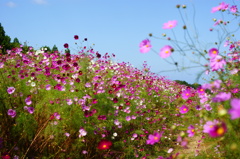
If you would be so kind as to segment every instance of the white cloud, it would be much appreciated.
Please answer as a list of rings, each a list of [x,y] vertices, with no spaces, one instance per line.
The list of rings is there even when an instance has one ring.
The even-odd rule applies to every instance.
[[[15,7],[16,7],[16,3],[15,3],[11,1],[5,4],[7,5],[7,6],[12,8]]]
[[[33,0],[34,3],[42,5],[43,4],[47,4],[47,1],[45,0]]]

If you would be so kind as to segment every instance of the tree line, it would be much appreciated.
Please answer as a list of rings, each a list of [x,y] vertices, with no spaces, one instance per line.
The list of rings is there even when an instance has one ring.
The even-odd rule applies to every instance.
[[[7,35],[6,34],[4,30],[4,28],[0,22],[0,54],[7,54],[7,50],[12,50],[10,49],[22,47],[23,51],[23,52],[27,52],[28,51],[30,46],[27,46],[27,45],[26,41],[24,44],[20,43],[17,37],[14,38],[12,42],[11,39],[11,37]],[[58,51],[58,49],[56,45],[55,44],[52,48],[52,49],[48,46],[43,46],[39,49],[42,49],[47,52],[53,52]]]

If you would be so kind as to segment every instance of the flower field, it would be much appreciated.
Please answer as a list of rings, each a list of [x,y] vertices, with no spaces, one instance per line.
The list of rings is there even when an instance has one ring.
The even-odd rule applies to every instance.
[[[135,68],[131,64],[123,62],[114,62],[115,55],[106,54],[102,55],[94,50],[84,47],[77,54],[65,53],[55,51],[51,53],[43,50],[35,50],[31,46],[26,54],[21,47],[10,50],[4,55],[0,55],[0,154],[3,159],[16,158],[36,158],[97,159],[107,158],[118,159],[129,159],[133,158],[150,159],[199,158],[239,158],[240,154],[239,148],[240,142],[239,120],[240,116],[239,73],[239,64],[240,58],[239,53],[240,45],[235,41],[230,41],[229,46],[229,52],[221,55],[220,50],[214,47],[210,48],[205,54],[208,58],[209,66],[208,70],[219,75],[215,79],[196,88],[189,87],[167,79],[151,72],[145,62],[142,69]],[[167,45],[160,50],[159,56],[163,58],[169,58],[174,50],[173,46]],[[146,39],[139,44],[141,53],[147,53],[152,47],[150,40]],[[175,20],[164,24],[163,29],[172,29],[178,24]],[[213,12],[222,10],[213,8]],[[187,153],[189,149],[193,150],[191,154]],[[78,35],[73,36],[78,41]],[[67,42],[64,47],[69,48]]]

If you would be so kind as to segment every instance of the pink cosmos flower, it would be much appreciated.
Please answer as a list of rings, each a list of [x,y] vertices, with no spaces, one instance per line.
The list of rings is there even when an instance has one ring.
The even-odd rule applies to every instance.
[[[226,125],[223,121],[222,123],[215,125],[214,125],[212,129],[211,128],[208,134],[211,135],[209,136],[215,138],[216,137],[220,137],[224,135],[226,133],[227,129]]]
[[[148,137],[148,141],[147,139],[146,144],[154,145],[155,143],[159,142],[160,138],[162,137],[162,133],[156,133],[158,132],[154,133],[153,136],[151,133]]]
[[[233,13],[235,13],[239,10],[238,9],[236,5],[234,5],[230,7],[230,11]]]
[[[171,46],[167,45],[166,45],[162,48],[161,49],[159,53],[159,56],[163,58],[166,58],[170,56],[173,51],[173,48]]]
[[[188,128],[187,132],[189,137],[193,137],[195,133],[195,127],[191,125],[188,127]]]
[[[222,102],[230,99],[231,97],[231,93],[229,92],[230,93],[221,92],[218,94],[213,98],[212,99],[213,102]]]
[[[2,62],[0,62],[0,68],[3,68],[4,67],[4,63]]]
[[[31,114],[35,113],[34,112],[34,108],[32,107],[31,107],[24,106],[25,111],[26,110]]]
[[[226,2],[221,2],[223,3],[220,3],[220,5],[212,8],[211,13],[215,13],[214,12],[222,10],[223,11],[228,9],[229,4],[224,3]]]
[[[212,71],[216,71],[223,68],[224,66],[225,64],[226,66],[226,61],[221,57],[223,56],[218,55],[216,56],[215,57],[210,59],[210,66],[212,70]]]
[[[205,88],[204,90],[202,86],[201,86],[197,88],[197,91],[199,95],[204,95],[205,93]]]
[[[31,105],[32,104],[31,97],[27,97],[25,100],[25,102],[27,105]]]
[[[231,110],[230,108],[229,113],[231,116],[232,121],[234,119],[240,118],[240,99],[235,98],[233,99],[232,99],[230,103],[231,105]]]
[[[218,49],[214,48],[211,48],[209,51],[209,56],[212,58],[217,56],[219,52]]]
[[[174,28],[177,24],[177,21],[175,20],[171,20],[173,21],[169,21],[166,23],[164,23],[162,28],[165,29],[170,29]]]
[[[7,94],[11,94],[14,93],[15,89],[14,87],[8,87],[7,92],[9,93]]]
[[[186,105],[182,105],[182,107],[180,107],[180,113],[183,114],[187,113],[189,110],[189,109]]]
[[[186,90],[181,93],[183,94],[181,94],[183,99],[189,99],[187,98],[191,97],[191,91],[190,90]]]
[[[215,120],[213,121],[207,121],[205,125],[203,127],[203,131],[204,133],[208,133],[213,129],[214,125],[216,125],[220,123],[219,121]]]
[[[140,47],[140,51],[141,53],[145,53],[149,52],[152,46],[151,47],[150,40],[148,39],[146,39],[142,41],[139,46]]]
[[[13,119],[16,115],[16,111],[12,109],[9,109],[8,111],[8,115],[12,117]]]

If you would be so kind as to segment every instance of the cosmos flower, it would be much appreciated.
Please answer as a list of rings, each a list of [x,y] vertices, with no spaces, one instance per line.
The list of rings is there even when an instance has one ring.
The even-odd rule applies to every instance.
[[[208,53],[211,58],[216,57],[219,53],[218,49],[214,48],[211,48]]]
[[[111,149],[109,148],[112,146],[112,142],[108,140],[104,139],[103,139],[98,143],[98,147],[97,148],[101,150]]]
[[[186,105],[182,105],[182,107],[180,107],[180,113],[183,114],[187,113],[189,110],[189,109]]]
[[[173,50],[173,48],[171,46],[167,45],[164,46],[164,47],[160,49],[159,56],[163,58],[167,58],[168,57],[172,54]]]
[[[213,120],[215,121],[207,121],[205,125],[203,127],[203,131],[204,133],[208,133],[213,129],[214,125],[216,125],[220,123],[218,120]]]
[[[235,98],[233,99],[232,99],[230,103],[231,107],[230,111],[229,109],[229,113],[231,116],[232,121],[234,119],[240,118],[240,99]]]
[[[8,87],[7,92],[9,93],[7,94],[11,94],[14,93],[15,89],[14,87]]]
[[[151,133],[148,137],[148,141],[147,139],[146,144],[154,145],[155,143],[159,142],[161,137],[162,137],[162,133],[156,133],[158,132],[154,133],[153,136]]]
[[[150,40],[148,39],[146,39],[142,41],[139,46],[140,47],[140,51],[141,53],[145,53],[149,52],[152,46],[151,47]]]
[[[79,130],[79,138],[83,136],[86,136],[87,135],[87,131],[82,128]]]
[[[225,64],[226,66],[226,61],[221,57],[223,56],[218,55],[210,59],[210,66],[212,70],[212,71],[216,71],[223,68],[224,66]]]
[[[165,29],[170,29],[174,28],[177,24],[177,21],[175,20],[171,20],[173,21],[169,21],[166,23],[164,23],[162,28]]]
[[[12,117],[13,119],[16,115],[16,111],[12,109],[9,109],[8,111],[8,115]]]
[[[214,137],[220,137],[224,135],[226,133],[227,129],[226,125],[223,121],[222,123],[215,125],[214,125],[212,129],[210,129],[209,133],[210,137],[216,138]]]
[[[184,99],[189,99],[187,98],[191,97],[191,91],[189,90],[184,90],[181,95],[182,95],[183,100]]]
[[[31,114],[35,113],[34,112],[34,108],[32,107],[31,107],[24,106],[25,111],[26,110]]]
[[[238,9],[236,5],[234,5],[230,7],[230,11],[233,13],[235,13],[239,10]]]
[[[231,97],[231,93],[229,92],[230,93],[223,92],[221,92],[214,97],[212,99],[213,102],[222,102],[230,99]]]
[[[191,124],[188,128],[187,132],[189,137],[193,137],[195,133],[195,127],[192,125]]]

